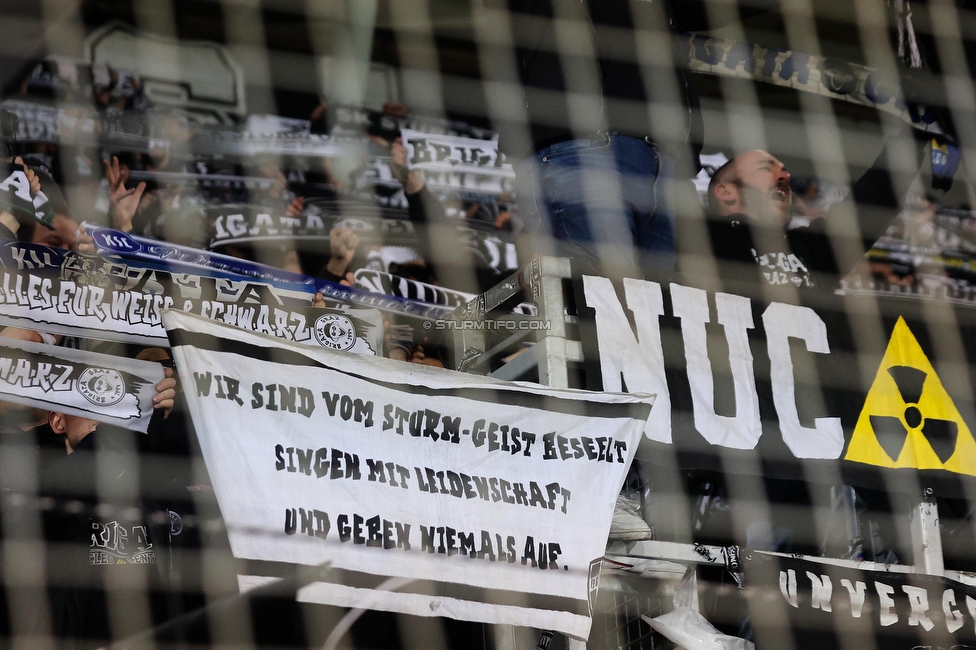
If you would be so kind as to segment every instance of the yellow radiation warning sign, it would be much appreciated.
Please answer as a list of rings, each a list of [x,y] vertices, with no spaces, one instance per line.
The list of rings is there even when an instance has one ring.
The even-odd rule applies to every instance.
[[[961,474],[976,475],[976,441],[918,342],[903,318],[898,318],[878,372],[867,395],[844,459],[877,466],[893,468],[942,469]]]

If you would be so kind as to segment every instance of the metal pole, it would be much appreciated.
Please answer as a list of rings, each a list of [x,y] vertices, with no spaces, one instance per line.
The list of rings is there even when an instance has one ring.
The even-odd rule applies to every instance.
[[[914,562],[917,572],[930,575],[943,576],[945,571],[937,504],[931,496],[927,496],[913,509],[911,527]]]

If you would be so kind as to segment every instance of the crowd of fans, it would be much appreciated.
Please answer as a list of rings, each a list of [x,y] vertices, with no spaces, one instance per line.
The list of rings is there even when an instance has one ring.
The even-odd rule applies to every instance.
[[[358,134],[341,125],[329,125],[335,114],[323,101],[309,116],[308,133],[336,131],[362,144],[357,164],[340,176],[329,158],[311,156],[194,154],[196,139],[242,129],[211,124],[209,117],[151,105],[142,94],[138,77],[102,64],[80,69],[72,62],[42,61],[0,111],[9,168],[24,170],[33,196],[46,195],[50,208],[45,222],[7,210],[0,215],[0,237],[93,254],[96,247],[84,224],[104,226],[161,241],[209,249],[217,216],[242,206],[280,216],[318,215],[336,224],[325,238],[244,242],[212,248],[217,252],[350,286],[355,285],[354,270],[365,268],[472,294],[483,292],[517,268],[513,255],[486,254],[482,241],[487,235],[504,248],[514,229],[507,196],[431,192],[421,171],[408,169],[407,154],[396,124],[407,116],[403,105],[391,104],[371,114],[371,123]],[[154,415],[146,436],[79,416],[0,402],[0,436],[6,458],[22,453],[21,471],[2,473],[0,497],[28,494],[28,501],[6,509],[0,533],[8,539],[23,534],[47,541],[38,547],[47,567],[31,589],[0,589],[0,634],[54,634],[86,647],[170,620],[205,604],[203,592],[190,576],[199,573],[199,555],[179,553],[181,547],[197,550],[202,544],[191,494],[210,491],[192,472],[190,460],[195,439],[168,349],[111,343],[6,326],[0,337],[108,353],[162,363],[166,378],[155,386]],[[427,339],[416,321],[386,319],[383,355],[407,362],[445,366],[445,345]],[[413,238],[386,243],[350,228],[348,217],[376,219],[386,216],[411,223]],[[132,609],[131,598],[144,599],[146,617],[121,624],[113,611]],[[369,171],[377,159],[387,165],[397,186],[370,182]],[[39,122],[32,109],[57,116],[46,134],[38,134]],[[122,574],[122,582],[147,587],[143,592],[107,587]],[[326,307],[324,296],[316,293],[312,306]]]
[[[270,154],[248,157],[194,153],[199,140],[229,129],[187,112],[152,106],[141,93],[138,77],[103,65],[92,66],[88,79],[74,67],[47,61],[39,65],[11,100],[58,107],[58,137],[31,137],[28,120],[8,111],[1,115],[10,164],[21,165],[34,190],[48,197],[53,213],[48,223],[0,218],[0,236],[83,252],[95,252],[82,223],[99,224],[146,237],[206,249],[212,244],[215,218],[231,206],[259,207],[275,215],[325,214],[335,219],[326,244],[297,240],[238,243],[215,247],[219,252],[342,284],[355,285],[354,271],[366,268],[470,294],[483,293],[528,260],[486,252],[486,238],[511,249],[521,224],[512,195],[475,195],[429,187],[422,171],[410,168],[398,127],[409,119],[405,106],[393,103],[372,114],[357,134],[323,99],[307,118],[307,132],[361,137],[359,164],[311,155]],[[50,547],[47,584],[51,586],[49,620],[23,619],[66,636],[99,639],[120,635],[110,599],[126,599],[125,593],[101,588],[121,564],[134,571],[142,560],[152,564],[145,584],[167,583],[165,593],[180,593],[182,599],[152,597],[149,608],[154,622],[170,619],[202,603],[203,595],[181,583],[188,569],[173,548],[200,545],[200,530],[182,524],[195,516],[188,490],[206,490],[184,465],[158,461],[191,457],[195,440],[166,349],[125,346],[7,327],[0,336],[118,354],[163,363],[167,377],[155,387],[155,415],[147,437],[70,415],[0,404],[0,429],[5,445],[36,451],[31,472],[8,474],[3,489],[61,498],[44,511],[41,524]],[[766,200],[777,217],[772,227],[792,243],[807,241],[809,251],[825,252],[812,229],[843,196],[843,192],[811,182],[791,182],[781,162],[764,152],[745,152],[717,171],[708,191],[711,215],[730,228],[749,217],[741,180],[746,162],[761,158],[770,165]],[[444,342],[427,340],[410,322],[388,318],[383,354],[402,361],[448,366]],[[413,225],[413,240],[385,243],[342,224],[345,216],[401,219]],[[890,238],[938,247],[932,229],[935,207],[916,206],[888,232]],[[892,285],[911,285],[922,261],[915,257],[902,264],[878,255],[854,271]],[[737,239],[742,232],[713,232],[713,250],[738,245],[726,258],[755,268],[756,251]],[[96,517],[93,511],[106,493],[124,496],[121,507]],[[370,169],[376,159],[388,165],[394,184],[371,182]],[[115,450],[116,465],[109,480],[94,451]],[[10,627],[16,605],[8,592],[6,607],[0,607],[0,628]],[[818,284],[802,265],[786,275],[797,283]],[[967,242],[972,219],[957,217],[956,236]],[[4,536],[30,524],[9,518],[3,521]],[[72,510],[63,505],[72,498],[85,504]],[[819,266],[842,273],[833,259]],[[81,551],[58,555],[57,550],[69,546]],[[325,297],[318,294],[314,304],[325,306]],[[792,190],[793,207],[782,200]]]
[[[515,227],[507,194],[481,194],[441,189],[436,194],[426,185],[422,171],[408,169],[398,125],[407,119],[405,106],[387,103],[382,112],[370,112],[367,126],[354,128],[336,119],[336,112],[321,101],[303,125],[306,133],[332,132],[348,140],[358,139],[357,161],[341,160],[345,173],[337,174],[334,159],[319,156],[262,154],[246,156],[198,151],[199,141],[226,132],[240,133],[242,128],[210,124],[212,117],[151,105],[142,95],[138,78],[100,63],[90,67],[90,78],[72,62],[46,61],[38,66],[6,105],[15,110],[32,101],[53,109],[56,128],[37,138],[34,117],[5,112],[9,145],[40,178],[54,208],[54,230],[26,225],[17,235],[20,239],[92,253],[91,243],[78,224],[88,222],[164,241],[215,251],[344,284],[354,284],[353,272],[363,267],[471,294],[481,293],[517,269],[512,238]],[[254,242],[221,245],[213,239],[216,218],[242,206],[277,216],[319,215],[336,224],[326,240]],[[392,218],[411,223],[412,241],[385,242],[350,228],[346,218]],[[372,171],[376,162],[389,168],[392,182],[377,182]]]

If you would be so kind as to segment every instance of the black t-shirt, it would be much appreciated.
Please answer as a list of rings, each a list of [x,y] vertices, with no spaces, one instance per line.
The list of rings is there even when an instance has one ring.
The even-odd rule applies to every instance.
[[[61,453],[45,454],[42,446],[40,493],[48,498],[41,512],[47,551],[47,573],[53,631],[59,637],[72,640],[81,647],[102,645],[120,632],[112,629],[109,608],[111,572],[142,573],[141,577],[127,576],[124,581],[159,586],[156,551],[136,488],[135,494],[128,488],[138,474],[138,456],[134,449],[126,450],[117,436],[140,435],[125,431],[98,430],[85,437],[70,455],[65,452],[61,436]],[[39,441],[49,449],[57,450],[47,426],[36,431]],[[115,464],[106,477],[103,457],[97,456],[109,450]]]
[[[791,285],[797,288],[812,288],[831,289],[835,284],[839,269],[829,237],[825,231],[823,219],[810,226],[789,230],[761,228],[751,225],[744,214],[735,214],[721,219],[709,219],[708,224],[709,238],[715,258],[719,264],[721,277],[742,282],[756,282],[773,286]]]

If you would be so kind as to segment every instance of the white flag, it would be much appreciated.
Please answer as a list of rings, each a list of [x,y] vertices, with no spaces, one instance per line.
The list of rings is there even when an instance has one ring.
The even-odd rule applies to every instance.
[[[413,364],[317,349],[234,329],[171,309],[163,317],[187,392],[187,400],[235,556],[253,561],[254,573],[267,575],[272,563],[318,565],[328,562],[341,569],[342,583],[314,583],[299,590],[299,600],[557,630],[582,639],[589,635],[588,574],[591,562],[603,556],[615,500],[634,455],[653,401],[651,396],[587,392],[496,380]],[[395,593],[372,591],[389,576],[414,580]],[[242,585],[263,582],[243,577]]]

